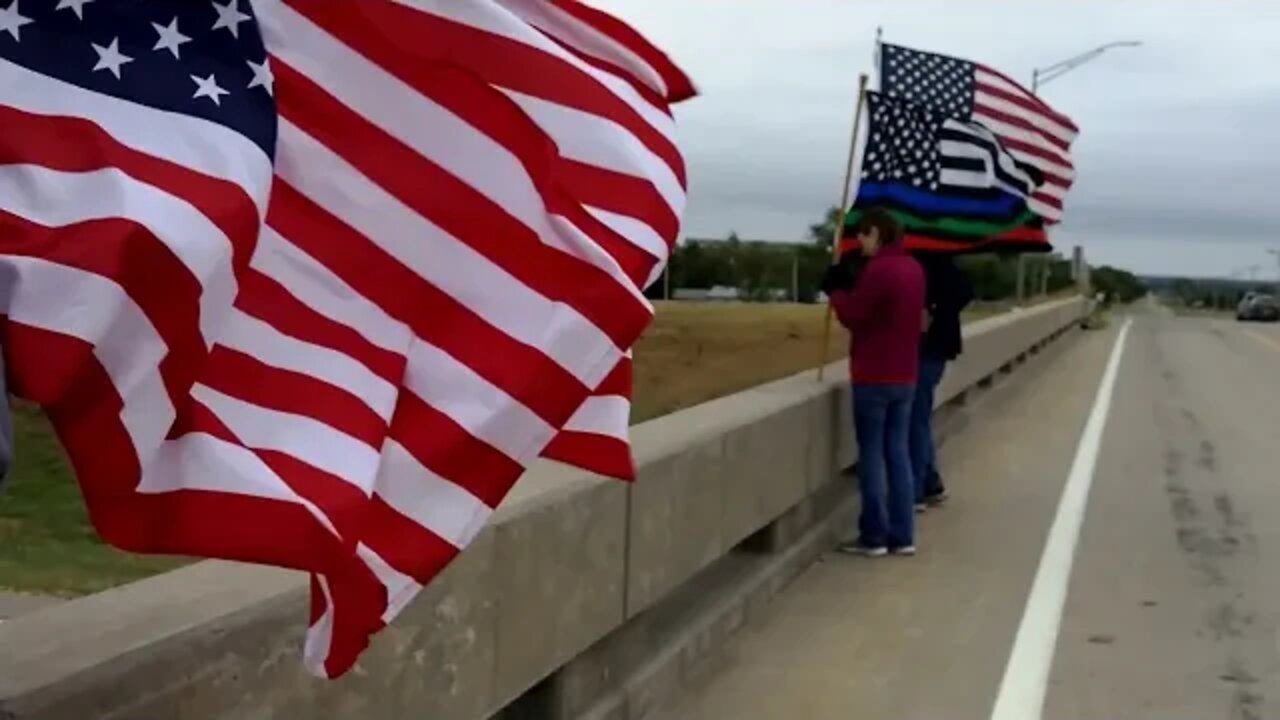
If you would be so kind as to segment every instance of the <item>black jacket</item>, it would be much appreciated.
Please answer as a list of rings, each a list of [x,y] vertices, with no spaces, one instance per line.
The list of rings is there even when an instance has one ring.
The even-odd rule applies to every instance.
[[[926,283],[926,307],[932,319],[931,324],[922,339],[922,354],[949,361],[958,357],[963,351],[960,314],[973,298],[973,287],[967,276],[956,265],[949,255],[922,255],[917,257],[925,271]]]

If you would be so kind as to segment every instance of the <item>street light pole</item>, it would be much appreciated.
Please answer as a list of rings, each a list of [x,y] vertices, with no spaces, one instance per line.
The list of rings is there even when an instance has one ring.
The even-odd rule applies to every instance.
[[[1277,261],[1277,280],[1275,294],[1280,298],[1280,249],[1269,249],[1267,252],[1275,257]]]
[[[1142,45],[1141,41],[1130,40],[1110,42],[1075,56],[1042,68],[1033,68],[1031,91],[1033,95],[1038,95],[1039,88],[1044,84],[1082,65],[1095,59],[1111,49],[1125,47],[1137,47]],[[1017,300],[1019,305],[1023,304],[1025,288],[1027,264],[1025,254],[1019,254],[1017,270]]]
[[[792,296],[793,303],[799,303],[798,287],[799,283],[799,253],[798,249],[793,254],[792,270],[791,274]]]

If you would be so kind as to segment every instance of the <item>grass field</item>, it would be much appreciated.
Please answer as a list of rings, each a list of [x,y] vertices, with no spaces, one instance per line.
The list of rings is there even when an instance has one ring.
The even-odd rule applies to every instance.
[[[634,420],[638,422],[818,366],[825,310],[822,306],[735,304],[659,303],[656,321],[635,349]],[[0,491],[0,588],[64,595],[86,594],[153,574],[182,564],[182,559],[140,556],[117,551],[100,543],[88,520],[78,488],[56,440],[38,409],[20,403],[14,409],[16,460],[4,489]],[[846,353],[847,335],[835,322],[826,358],[834,361]],[[970,312],[970,319],[1002,310],[1002,305],[982,305]]]
[[[640,422],[818,366],[825,313],[824,305],[704,303],[658,303],[655,323],[636,346],[633,422]],[[831,362],[847,355],[848,335],[833,319],[831,337],[825,358]],[[966,314],[966,322],[1008,310],[1009,303],[976,303]]]
[[[89,522],[79,490],[60,446],[42,413],[36,407],[18,402],[13,408],[14,420],[15,462],[0,494],[0,589],[12,589],[61,595],[85,594],[128,582],[178,566],[182,560],[125,553],[100,543]]]
[[[824,308],[810,305],[763,304],[659,303],[656,321],[636,347],[633,421],[640,422],[819,365]],[[835,360],[846,355],[847,337],[834,321],[826,360]]]

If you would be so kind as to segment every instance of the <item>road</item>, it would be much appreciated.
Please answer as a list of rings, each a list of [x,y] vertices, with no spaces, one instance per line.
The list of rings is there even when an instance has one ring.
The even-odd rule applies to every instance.
[[[831,555],[800,577],[775,603],[767,618],[732,641],[723,667],[658,715],[665,720],[874,718],[976,720],[1255,720],[1280,715],[1280,327],[1176,316],[1157,308],[1144,308],[1058,350],[950,442],[941,453],[954,501],[921,517],[921,556],[872,560]]]

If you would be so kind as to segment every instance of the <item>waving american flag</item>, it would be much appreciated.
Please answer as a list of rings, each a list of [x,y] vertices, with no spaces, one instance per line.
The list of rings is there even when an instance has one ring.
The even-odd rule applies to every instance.
[[[467,545],[526,467],[542,454],[615,472],[624,440],[630,347],[652,317],[640,290],[662,270],[683,210],[685,177],[667,104],[692,96],[692,85],[668,59],[618,20],[568,0],[256,0],[0,0],[0,339],[14,392],[44,405],[70,455],[96,528],[113,545],[140,552],[177,553],[280,565],[312,572],[312,614],[305,655],[311,670],[330,677],[346,672],[375,633]]]
[[[1044,179],[1029,200],[1029,207],[1048,222],[1060,222],[1064,211],[1064,201],[1076,177],[1071,146],[1080,132],[1075,123],[1003,73],[991,67],[954,57],[883,43],[880,57],[881,91],[885,94],[921,104],[962,121],[979,123],[989,128],[1016,159],[1037,169]]]

